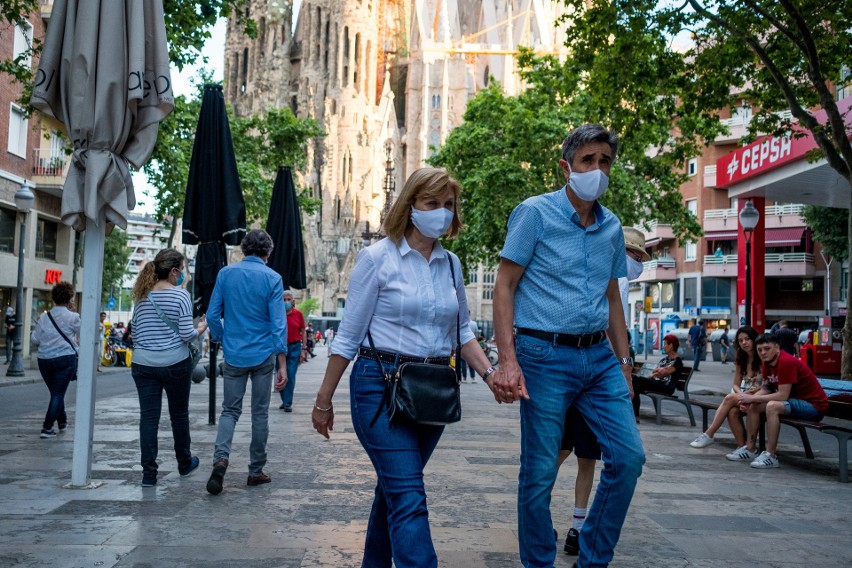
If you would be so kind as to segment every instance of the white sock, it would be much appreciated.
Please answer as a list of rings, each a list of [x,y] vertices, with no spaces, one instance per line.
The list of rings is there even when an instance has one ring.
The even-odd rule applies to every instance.
[[[572,527],[578,531],[580,531],[586,519],[587,513],[587,508],[574,507],[573,514],[572,523]]]

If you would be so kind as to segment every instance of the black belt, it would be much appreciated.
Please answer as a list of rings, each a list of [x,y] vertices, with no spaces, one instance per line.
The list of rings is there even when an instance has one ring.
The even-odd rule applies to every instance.
[[[301,340],[296,340],[298,341],[290,342],[289,341],[288,346],[290,346],[298,343],[302,343]]]
[[[415,362],[436,364],[443,365],[449,365],[450,361],[450,357],[419,357],[388,352],[384,351],[376,350],[380,362],[391,364],[400,364],[410,362]],[[359,347],[359,356],[375,360],[375,355],[372,349],[365,347]]]
[[[586,334],[565,334],[549,332],[525,328],[517,328],[516,333],[519,335],[525,335],[560,345],[574,347],[589,347],[602,342],[606,337],[606,333],[604,330]]]

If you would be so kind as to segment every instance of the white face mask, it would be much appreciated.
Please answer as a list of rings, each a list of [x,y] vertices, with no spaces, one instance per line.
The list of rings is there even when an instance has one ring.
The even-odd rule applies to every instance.
[[[626,259],[627,263],[627,275],[628,281],[633,281],[639,278],[643,271],[644,267],[643,263],[640,262],[628,255]]]
[[[411,219],[414,225],[420,232],[424,236],[430,238],[438,238],[444,234],[449,228],[454,217],[454,212],[442,207],[437,209],[429,210],[420,210],[411,206]]]
[[[605,192],[608,186],[608,176],[602,170],[597,169],[581,173],[571,171],[570,165],[568,165],[570,175],[568,181],[569,185],[577,197],[585,201],[594,201],[601,197]]]

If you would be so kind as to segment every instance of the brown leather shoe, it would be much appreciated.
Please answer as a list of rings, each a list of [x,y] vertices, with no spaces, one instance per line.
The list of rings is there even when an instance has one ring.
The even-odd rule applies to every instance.
[[[217,495],[221,493],[223,489],[223,481],[228,465],[228,459],[221,458],[214,463],[213,470],[206,486],[208,492],[213,495]]]
[[[255,475],[249,475],[247,479],[247,486],[255,486],[272,482],[271,481],[271,477],[267,474],[263,472],[259,474]]]

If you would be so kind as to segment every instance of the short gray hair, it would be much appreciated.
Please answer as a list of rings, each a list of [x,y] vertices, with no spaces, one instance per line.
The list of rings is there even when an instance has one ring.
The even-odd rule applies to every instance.
[[[606,129],[599,124],[585,124],[569,132],[562,144],[562,157],[571,166],[575,154],[578,149],[584,145],[595,142],[603,142],[608,143],[612,151],[612,159],[614,160],[616,156],[618,144],[618,136],[614,131]]]
[[[252,256],[265,257],[271,254],[274,247],[273,240],[265,230],[255,229],[248,232],[242,241],[240,246],[242,251],[245,256]]]

